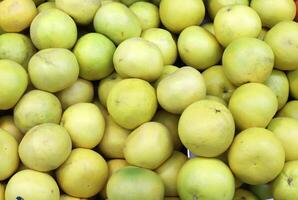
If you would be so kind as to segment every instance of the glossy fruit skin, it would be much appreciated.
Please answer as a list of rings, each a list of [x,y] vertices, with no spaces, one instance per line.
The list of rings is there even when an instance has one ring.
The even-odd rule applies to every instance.
[[[221,161],[217,159],[211,158],[192,158],[185,163],[179,172],[178,176],[177,185],[179,195],[181,199],[189,200],[192,199],[198,199],[198,195],[202,199],[211,199],[218,200],[216,199],[225,200],[230,200],[234,197],[235,186],[234,177],[228,166]]]
[[[241,131],[250,127],[266,127],[269,123],[275,114],[277,110],[278,106],[278,102],[276,97],[272,90],[264,84],[258,83],[247,83],[242,85],[235,90],[230,99],[229,104],[229,109],[233,115],[236,125]]]
[[[33,1],[31,0],[8,0],[4,1],[0,1],[0,12],[1,13],[0,18],[1,29],[2,29],[6,32],[20,32],[29,27],[31,25],[30,24],[37,14],[37,10],[35,5]]]
[[[298,143],[296,139],[298,136],[298,120],[290,118],[284,117],[277,117],[273,119],[272,119],[267,128],[269,130],[273,132],[278,139],[279,139],[283,146],[285,151],[285,157],[286,161],[298,160],[298,154],[296,150]]]
[[[139,37],[134,37],[136,38],[131,38],[126,40],[119,45],[116,50],[113,57],[113,61],[116,72],[123,78],[137,78],[145,80],[149,82],[153,81],[159,78],[162,72],[164,63],[162,54],[158,46],[154,44],[154,43]]]
[[[179,36],[177,46],[178,46],[178,50],[180,57],[186,65],[191,66],[199,70],[203,70],[218,63],[221,59],[223,51],[221,46],[214,36],[209,32],[203,28],[199,26],[189,26],[182,31]]]
[[[235,124],[231,112],[222,104],[212,100],[201,100],[192,104],[185,109],[180,118],[178,126],[178,132],[182,143],[195,154],[199,156],[210,157],[214,157],[218,156],[226,151],[231,144],[234,136],[235,128]],[[201,123],[195,123],[199,121]]]
[[[218,41],[225,47],[234,40],[241,37],[252,37],[257,38],[260,33],[262,29],[262,25],[261,20],[256,12],[251,8],[247,6],[243,5],[233,5],[231,6],[227,6],[220,9],[216,16],[214,20],[214,25],[215,35]]]
[[[268,31],[265,37],[264,41],[270,46],[274,53],[275,57],[275,63],[274,67],[277,69],[284,70],[294,70],[298,69],[298,48],[295,47],[298,45],[298,36],[297,38],[298,31],[298,23],[293,21],[282,21],[277,24]]]
[[[58,0],[54,2],[58,8],[62,10],[69,15],[79,24],[88,25],[93,19],[96,12],[99,8],[101,4],[101,0],[84,1],[86,0]]]
[[[116,47],[112,41],[104,35],[97,33],[88,33],[81,37],[77,42],[75,46],[73,51],[78,61],[80,68],[80,77],[87,80],[99,80],[106,77],[111,74],[114,69],[113,64],[113,55],[116,49]]]
[[[77,39],[77,28],[75,23],[71,17],[62,11],[58,9],[53,8],[53,9],[46,10],[38,14],[34,19],[31,24],[30,29],[30,36],[33,43],[38,49],[57,48],[64,48],[71,49],[75,43]]]
[[[69,155],[71,151],[72,147],[71,139],[68,133],[65,128],[56,124],[52,123],[44,123],[33,128],[29,130],[23,138],[19,146],[19,154],[20,158],[25,165],[31,169],[43,172],[47,172],[55,169],[62,165]],[[46,145],[44,144],[46,140]]]
[[[107,180],[108,176],[108,167],[106,162],[102,156],[96,152],[92,150],[80,148],[75,148],[77,149],[73,149],[70,155],[66,161],[56,170],[57,181],[60,187],[66,194],[77,197],[84,198],[88,198],[93,196],[97,194],[104,186]]]
[[[33,55],[29,62],[28,66],[28,70],[31,81],[34,86],[38,89],[46,91],[53,93],[60,91],[69,87],[74,83],[75,83],[78,78],[79,74],[79,65],[75,56],[70,50],[63,48],[47,48],[49,49],[44,49]]]
[[[121,81],[113,87],[108,97],[107,102],[107,108],[114,121],[124,128],[129,129],[134,129],[145,122],[150,121],[153,117],[156,111],[157,107],[157,100],[154,88],[147,82],[143,80],[134,78],[132,79],[126,79]]]
[[[74,147],[81,148],[91,149],[98,145],[102,139],[104,134],[105,125],[105,121],[102,113],[99,108],[95,105],[91,103],[77,103],[67,108],[64,112],[61,119],[61,124],[68,132],[71,138]]]
[[[272,71],[274,64],[274,55],[269,45],[262,41],[258,39],[254,38],[243,37],[235,40],[230,43],[225,50],[223,56],[222,60],[223,66],[223,70],[228,79],[235,85],[238,86],[248,82],[254,82],[263,83],[270,75]]]
[[[174,33],[179,33],[184,29],[187,27],[194,25],[198,25],[202,22],[205,15],[205,8],[204,4],[202,0],[187,0],[189,1],[182,0],[178,0],[174,1],[170,0],[162,0],[160,4],[160,8],[159,10],[161,21],[166,28],[170,31]]]
[[[296,13],[295,4],[292,0],[252,0],[250,4],[250,8],[251,7],[257,12],[260,17],[261,18],[263,27],[267,27],[270,28],[282,21],[292,21],[294,18]]]
[[[124,156],[128,163],[132,165],[149,169],[153,170],[160,166],[164,162],[172,155],[173,149],[173,143],[168,129],[163,124],[156,122],[148,122],[143,124],[130,133],[126,140],[125,145],[123,150]]]
[[[136,2],[129,7],[129,8],[138,18],[141,24],[142,30],[143,31],[144,31],[151,28],[158,28],[160,24],[159,12],[158,7],[153,4],[149,2],[146,2],[142,1],[140,2]]]
[[[249,128],[239,133],[235,138],[229,150],[228,155],[228,159],[229,165],[235,176],[245,183],[252,185],[264,184],[269,182],[275,179],[280,173],[284,165],[285,159],[285,151],[281,143],[274,134],[270,131],[266,129],[262,128],[252,127],[254,128]]]
[[[20,100],[14,108],[14,121],[17,127],[24,133],[28,131],[31,128],[39,124],[46,123],[59,123],[61,118],[62,110],[61,104],[58,98],[54,94],[39,90],[32,90],[26,93]]]
[[[128,166],[120,169],[113,173],[107,184],[107,193],[108,199],[117,200],[129,199],[132,200],[164,200],[164,186],[162,181],[160,177],[154,172],[150,170],[142,168],[132,166]]]
[[[283,199],[288,200],[297,199],[298,197],[297,177],[298,169],[298,161],[296,160],[297,161],[292,161],[286,162],[283,169],[281,173],[274,181],[272,187],[273,195],[274,199]]]
[[[122,4],[118,2],[110,2],[101,6],[96,13],[93,22],[94,27],[96,32],[106,35],[110,39],[117,45],[123,41],[130,38],[140,36],[142,30],[141,25],[137,17],[129,8]]]
[[[16,197],[21,197],[22,199],[39,200],[60,200],[60,192],[57,184],[55,180],[50,175],[40,172],[28,169],[17,172],[11,177],[6,187],[5,196],[5,200],[13,200],[20,199]]]
[[[36,50],[31,41],[30,38],[25,35],[18,33],[5,33],[0,36],[0,59],[8,59],[16,62],[23,66],[26,70],[29,61],[31,57],[35,54]]]
[[[208,12],[208,13],[212,19],[214,19],[219,10],[223,7],[231,5],[245,5],[249,6],[249,0],[210,0],[206,1]]]
[[[19,64],[16,62],[11,60],[3,59],[4,60],[0,60],[0,97],[1,95],[0,102],[0,110],[7,110],[13,108],[15,105],[17,103],[24,93],[27,87],[28,83],[28,77],[27,73],[23,67]]]
[[[0,129],[0,147],[1,145],[0,154],[0,181],[4,180],[10,177],[16,171],[19,164],[18,148],[18,144],[14,137],[10,135],[6,130]]]
[[[157,45],[160,49],[163,57],[164,63],[164,65],[169,65],[173,64],[176,60],[178,55],[176,42],[175,41],[171,33],[168,31],[164,29],[158,28],[151,28],[142,32],[141,37]]]
[[[206,88],[204,80],[200,72],[192,67],[187,66],[181,68],[174,72],[170,74],[162,80],[159,83],[157,87],[157,98],[159,103],[163,109],[171,113],[176,114],[181,114],[185,108],[186,108],[191,104],[197,101],[205,98],[206,94]]]
[[[289,82],[287,76],[284,71],[276,70],[274,69],[269,77],[264,83],[266,85],[272,89],[276,96],[278,101],[278,108],[279,110],[287,103],[289,95]]]

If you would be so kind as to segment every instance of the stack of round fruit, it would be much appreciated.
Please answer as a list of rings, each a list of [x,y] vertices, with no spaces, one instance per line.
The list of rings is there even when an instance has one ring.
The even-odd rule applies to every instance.
[[[272,198],[276,200],[298,200],[298,26],[296,12],[297,0],[264,0],[100,0],[1,0],[0,5],[0,200],[77,200],[82,199],[141,200],[264,200]],[[195,157],[188,158],[186,152],[191,152]]]

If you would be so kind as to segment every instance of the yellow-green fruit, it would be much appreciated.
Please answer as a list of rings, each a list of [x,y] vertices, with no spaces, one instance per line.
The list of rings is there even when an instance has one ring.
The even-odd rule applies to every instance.
[[[55,2],[47,2],[40,4],[37,8],[39,13],[46,10],[54,8],[56,8],[56,6]]]
[[[217,14],[214,20],[215,35],[218,41],[225,47],[229,45],[233,40],[243,37],[250,37],[257,38],[260,33],[262,29],[262,25],[261,20],[257,13],[253,9],[248,6],[242,5],[234,5],[232,6],[227,6],[220,9]]]
[[[221,98],[227,102],[228,102],[232,94],[236,88],[226,76],[224,73],[223,68],[221,65],[215,65],[205,70],[202,74],[203,77],[205,82],[207,91],[207,95],[212,95]]]
[[[2,61],[0,58],[0,97],[1,95],[0,102],[0,110],[7,110],[14,107],[24,93],[27,87],[28,83],[28,76],[24,68],[19,64],[13,61],[4,59]]]
[[[96,32],[104,34],[116,44],[118,45],[123,41],[129,38],[136,37],[140,36],[142,29],[141,24],[136,16],[129,8],[122,4],[117,2],[112,2],[102,5],[98,10],[94,18],[93,24]]]
[[[167,111],[171,113],[178,114],[182,113],[185,108],[194,102],[205,98],[206,94],[206,88],[203,77],[199,71],[191,67],[183,67],[174,72],[175,73],[170,74],[162,80],[159,83],[157,87],[157,95],[158,101],[162,108]]]
[[[0,2],[0,27],[6,32],[20,32],[29,27],[31,22],[37,14],[37,10],[35,5],[33,1],[31,0],[6,0]]]
[[[40,125],[35,126],[26,133],[19,146],[19,155],[22,162],[26,166],[34,170],[38,171],[47,172],[55,169],[59,167],[68,157],[71,151],[72,147],[71,139],[66,129],[56,124],[49,123],[45,123]]]
[[[105,36],[101,34],[97,33],[89,33],[82,36],[78,41],[73,51],[78,61],[80,68],[80,77],[81,77],[87,80],[99,80],[107,76],[112,73],[114,69],[113,64],[113,55],[116,49],[116,48],[112,41]]]
[[[63,195],[60,195],[60,200],[88,200],[86,199],[73,197],[65,194],[61,194]]]
[[[108,161],[107,162],[107,163],[109,171],[109,176],[108,180],[112,175],[113,173],[124,167],[129,166],[129,165],[125,160],[121,159],[113,159]],[[106,189],[106,184],[105,187],[100,191],[102,192],[100,192],[102,196],[106,199],[107,198]]]
[[[168,0],[162,0],[160,4],[159,12],[160,14],[161,21],[166,28],[170,31],[176,33],[180,33],[181,31],[187,27],[194,25],[198,25],[203,21],[205,14],[205,8],[204,4],[202,0],[174,0],[176,1]]]
[[[157,106],[157,100],[154,88],[147,82],[140,79],[125,79],[116,84],[111,91],[108,97],[107,102],[107,108],[113,120],[121,126],[128,129],[134,129],[140,125],[151,120],[156,112]]]
[[[235,85],[241,85],[250,82],[254,82],[263,83],[270,75],[272,71],[274,64],[274,55],[269,45],[262,41],[258,39],[254,38],[240,38],[231,42],[227,47],[224,52],[222,60],[223,66],[223,70],[227,78]]]
[[[170,133],[174,147],[175,150],[180,150],[182,146],[178,133],[178,125],[179,117],[181,116],[174,114],[161,110],[157,111],[157,112],[152,120],[160,123],[167,127]]]
[[[70,106],[77,103],[91,102],[93,99],[94,95],[94,91],[92,82],[82,79],[79,78],[69,87],[61,91],[56,94],[61,103],[63,109],[65,109]]]
[[[235,176],[245,183],[255,185],[267,183],[273,180],[281,171],[284,165],[285,159],[285,152],[281,143],[275,135],[270,131],[266,129],[262,128],[249,128],[239,133],[235,138],[229,150],[228,157],[229,165]]]
[[[141,24],[142,30],[143,31],[151,28],[155,28],[159,27],[160,23],[159,12],[158,7],[153,4],[148,2],[140,1],[141,2],[136,2],[132,4],[129,8],[138,18]]]
[[[266,28],[262,28],[262,29],[260,33],[257,38],[263,41],[268,31]]]
[[[2,129],[0,129],[0,147],[1,145],[0,152],[0,181],[4,180],[8,178],[17,170],[19,163],[18,148],[18,144],[14,137],[9,134],[9,133]]]
[[[107,99],[110,92],[115,85],[122,80],[124,80],[116,73],[112,73],[112,74],[105,78],[101,80],[98,86],[98,96],[101,104],[106,107],[107,105]]]
[[[165,161],[170,157],[173,151],[173,143],[168,129],[163,124],[156,122],[148,122],[143,124],[130,133],[125,142],[125,145],[123,151],[125,159],[128,163],[132,165],[149,169],[155,169],[161,165]]]
[[[288,101],[286,104],[277,114],[278,117],[286,117],[293,118],[298,120],[298,100],[291,100],[293,101]]]
[[[222,104],[227,107],[228,106],[227,102],[223,99],[217,96],[207,95],[205,99],[210,100],[212,100]]]
[[[35,52],[35,49],[30,39],[26,36],[22,34],[16,33],[5,33],[7,34],[2,34],[0,37],[0,59],[8,59],[16,62],[23,66],[25,68],[27,68],[28,63],[30,59]]]
[[[275,70],[273,70],[271,74],[267,80],[263,83],[266,85],[270,88],[272,89],[276,96],[278,101],[278,109],[281,109],[287,102],[289,95],[289,83],[288,79],[286,75],[283,71]]]
[[[185,163],[181,169],[178,175],[177,186],[179,195],[181,199],[202,199],[227,200],[231,200],[233,197],[235,189],[234,177],[232,173],[228,167],[221,161],[217,159],[205,158],[192,158]]]
[[[102,140],[99,144],[98,149],[99,147],[99,152],[106,158],[112,159],[119,158],[124,158],[123,151],[126,139],[130,133],[130,131],[116,124],[110,116],[109,115],[106,119],[105,124],[105,128]]]
[[[121,77],[126,78],[139,78],[150,82],[158,79],[162,72],[164,64],[162,54],[159,48],[153,43],[142,38],[134,38],[128,39],[121,43],[117,48],[114,54],[113,61],[116,71]]]
[[[177,197],[165,197],[164,200],[181,200]]]
[[[262,21],[262,25],[269,28],[273,27],[276,24],[282,21],[292,21],[295,17],[296,13],[296,9],[295,2],[291,0],[252,0],[250,4],[251,7],[257,12],[260,17]]]
[[[30,27],[30,33],[31,39],[33,43],[38,49],[57,48],[64,48],[68,49],[72,48],[75,43],[77,39],[77,28],[75,23],[71,17],[62,11],[54,8],[55,9],[49,9],[39,13],[34,19]]]
[[[191,26],[183,30],[179,36],[178,41],[178,48],[179,54],[183,62],[188,65],[198,69],[199,70],[203,70],[218,63],[220,60],[223,52],[222,48],[214,36],[209,32],[203,28],[199,26]]]
[[[97,106],[91,103],[77,103],[67,108],[62,115],[61,124],[68,132],[71,138],[74,147],[78,147],[91,149],[95,147],[102,140],[105,128],[105,123],[104,118],[101,112]]]
[[[235,126],[233,118],[231,113],[226,106],[222,105],[222,104],[212,100],[201,100],[192,104],[184,110],[179,120],[178,129],[179,136],[183,145],[187,148],[193,153],[200,156],[209,157],[214,157],[219,155],[226,151],[231,144],[233,140],[235,130]]]
[[[57,184],[54,179],[50,175],[32,170],[23,170],[16,173],[8,182],[6,187],[5,196],[5,200],[27,199],[34,200],[60,200],[60,192]]]
[[[297,38],[298,30],[298,23],[293,21],[284,21],[277,24],[268,31],[265,37],[265,41],[272,49],[275,55],[275,68],[282,70],[294,70],[298,69],[298,48],[296,48],[298,44],[298,36]]]
[[[269,124],[267,129],[273,132],[283,145],[285,152],[285,157],[286,161],[297,160],[298,160],[298,153],[296,149],[298,145],[298,141],[296,139],[298,136],[298,120],[296,119],[281,117],[277,117],[272,120]]]
[[[156,173],[149,170],[137,167],[128,166],[118,170],[112,175],[107,184],[107,193],[108,199],[115,200],[121,200],[125,199],[134,200],[164,200],[164,186],[162,181],[160,177]]]
[[[5,116],[0,117],[0,129],[2,129],[6,131],[12,136],[13,136],[19,144],[23,137],[23,134],[16,126],[13,120],[13,116],[9,115],[5,115]]]
[[[297,186],[298,161],[290,161],[286,163],[285,163],[284,167],[282,171],[278,177],[274,180],[272,188],[273,194],[274,199],[290,200],[298,198],[298,184]]]
[[[208,13],[213,20],[220,9],[226,6],[237,5],[244,5],[249,6],[249,0],[208,0],[206,2]]]
[[[291,97],[292,97],[297,100],[298,100],[298,68],[297,70],[288,72],[287,76],[289,81],[290,93]]]
[[[55,0],[56,6],[58,8],[62,10],[71,16],[77,23],[85,25],[91,23],[94,17],[96,12],[100,6],[102,1],[98,0]]]
[[[66,49],[60,48],[51,48],[45,49],[40,51],[34,55],[32,57],[29,62],[28,67],[28,71],[32,84],[38,89],[54,93],[62,90],[66,88],[71,86],[77,80],[79,73],[79,66],[76,58],[74,54],[70,51]]]
[[[48,123],[59,123],[61,118],[62,110],[61,105],[57,97],[50,93],[39,90],[32,90],[24,95],[15,107],[14,110],[14,121],[16,126],[24,133],[28,131],[31,128],[39,124]]]
[[[178,70],[179,68],[173,65],[165,65],[163,68],[162,74],[160,76],[154,83],[151,84],[155,87],[153,88],[157,88],[158,85],[161,80],[162,80],[170,74],[171,74]]]
[[[236,125],[240,130],[243,130],[252,127],[261,127],[263,128],[267,126],[277,111],[278,107],[278,102],[276,97],[272,90],[267,86],[260,83],[247,83],[237,88],[232,95],[229,102],[229,109],[233,115]]]
[[[4,199],[5,197],[5,188],[4,184],[0,183],[0,200],[6,200]]]
[[[215,36],[214,25],[213,23],[207,23],[201,26],[203,27],[203,28]]]
[[[179,172],[181,168],[187,160],[187,156],[182,153],[177,151],[174,151],[171,157],[167,160],[159,167],[155,170],[159,175],[163,181],[165,186],[165,195],[168,196],[176,196],[178,195],[177,190],[177,177]]]
[[[235,194],[233,200],[258,200],[258,198],[251,192],[247,190],[241,189],[236,189]]]
[[[88,149],[78,148],[73,150],[68,158],[56,171],[56,175],[57,181],[61,189],[67,194],[76,197],[84,198],[88,198],[93,196],[97,194],[104,186],[107,180],[108,176],[108,167],[103,157],[99,154],[94,151]]]
[[[176,61],[177,57],[177,48],[176,43],[171,33],[168,31],[164,29],[158,28],[151,28],[144,31],[143,31],[141,36],[142,38],[151,42],[157,45],[159,48],[161,52],[163,57],[164,65],[168,65],[172,64]]]

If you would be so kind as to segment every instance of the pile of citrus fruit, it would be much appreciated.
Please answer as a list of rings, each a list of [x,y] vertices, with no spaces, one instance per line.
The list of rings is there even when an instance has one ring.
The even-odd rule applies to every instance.
[[[297,1],[287,0],[85,0],[0,0],[0,200],[172,200],[298,200],[298,30]]]

